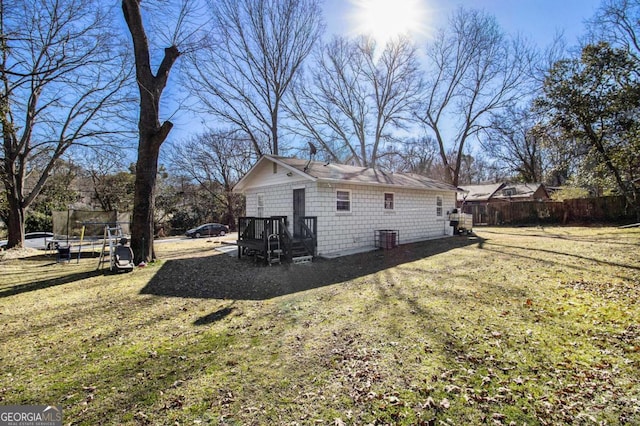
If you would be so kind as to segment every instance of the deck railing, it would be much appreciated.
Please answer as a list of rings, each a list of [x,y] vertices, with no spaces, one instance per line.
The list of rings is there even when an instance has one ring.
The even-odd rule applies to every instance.
[[[240,258],[243,248],[265,253],[269,248],[269,236],[274,234],[278,235],[286,259],[291,260],[292,257],[291,250],[294,239],[287,228],[287,216],[274,216],[272,217],[238,217],[238,241],[239,249],[238,254]],[[317,217],[306,216],[299,219],[302,236],[294,238],[300,240],[310,254],[315,255],[317,244]]]
[[[316,255],[317,241],[317,217],[313,216],[306,216],[300,218],[300,228],[302,235],[301,240],[308,252],[314,256]]]
[[[282,216],[275,216],[267,218],[255,217],[240,217],[238,220],[238,226],[239,240],[243,241],[247,240],[260,241],[267,241],[269,236],[270,235],[275,234],[282,235],[282,234],[286,228],[286,217]]]

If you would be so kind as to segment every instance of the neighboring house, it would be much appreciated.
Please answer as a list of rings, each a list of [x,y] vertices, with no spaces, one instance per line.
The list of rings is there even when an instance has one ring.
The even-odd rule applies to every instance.
[[[258,240],[268,232],[281,234],[286,239],[313,239],[314,248],[310,248],[307,254],[331,257],[374,248],[379,243],[380,231],[390,230],[395,243],[403,243],[452,234],[452,229],[447,220],[447,213],[455,208],[457,187],[412,174],[388,173],[373,169],[275,156],[265,154],[234,187],[234,191],[246,195],[246,218],[241,218],[239,233],[239,245],[259,250],[259,241],[254,247],[249,239]],[[258,218],[266,218],[260,224]]]
[[[539,183],[523,183],[521,184],[505,184],[491,197],[490,201],[539,201],[548,200],[550,197],[544,185]]]
[[[503,183],[494,183],[496,184],[474,185],[462,186],[458,187],[464,192],[459,192],[457,195],[457,200],[460,207],[464,201],[464,204],[479,203],[487,203],[495,193],[506,185]]]
[[[460,186],[460,190],[464,191],[457,194],[457,206],[462,209],[464,213],[468,213],[473,215],[473,224],[486,224],[488,220],[487,211],[487,206],[492,196],[504,186],[504,183],[497,183],[495,184]]]
[[[458,194],[457,199],[457,204],[464,212],[473,214],[473,220],[474,224],[485,224],[489,222],[487,206],[492,203],[500,203],[516,201],[540,201],[550,199],[549,194],[543,184],[520,183],[516,184],[502,183],[494,183],[496,184],[474,185],[467,185],[459,187],[463,192]]]

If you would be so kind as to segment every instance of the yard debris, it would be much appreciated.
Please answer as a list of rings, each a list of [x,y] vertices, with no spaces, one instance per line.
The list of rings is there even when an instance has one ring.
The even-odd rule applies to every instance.
[[[182,409],[184,404],[185,399],[185,395],[177,395],[179,396],[172,397],[169,401],[164,403],[162,410]]]
[[[134,418],[143,424],[150,424],[149,418],[144,412],[140,411],[138,411],[134,416]]]
[[[97,275],[83,271],[82,259],[70,278],[44,259],[2,263],[4,275],[19,285],[2,283],[3,288],[16,287],[21,291],[0,298],[3,337],[12,342],[0,356],[4,371],[0,401],[32,400],[40,394],[64,406],[65,414],[82,424],[99,424],[107,412],[117,424],[371,424],[424,425],[483,424],[640,424],[640,377],[639,276],[640,262],[634,249],[640,245],[640,230],[555,228],[481,229],[490,236],[482,250],[453,241],[438,241],[404,250],[402,259],[375,258],[365,255],[313,263],[304,275],[282,268],[260,268],[200,250],[171,254],[171,261],[136,271],[136,279]],[[226,306],[231,299],[243,314],[228,321],[209,321],[204,328],[195,321]],[[37,278],[24,272],[26,266],[39,274]]]

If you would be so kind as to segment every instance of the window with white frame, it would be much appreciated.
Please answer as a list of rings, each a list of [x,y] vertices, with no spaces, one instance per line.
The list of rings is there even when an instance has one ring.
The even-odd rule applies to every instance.
[[[261,194],[257,194],[257,216],[260,217],[264,217],[264,194],[260,193]]]
[[[443,215],[443,200],[442,196],[436,196],[436,216],[438,217],[442,217]]]
[[[336,190],[336,212],[351,212],[351,191],[347,190]]]
[[[384,193],[384,209],[387,210],[394,210],[394,193]]]

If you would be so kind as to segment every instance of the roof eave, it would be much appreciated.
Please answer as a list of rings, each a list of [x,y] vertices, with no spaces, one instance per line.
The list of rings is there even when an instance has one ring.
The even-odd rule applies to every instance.
[[[453,186],[450,188],[430,188],[425,185],[404,185],[387,183],[379,182],[361,182],[352,180],[344,179],[318,178],[316,181],[320,183],[336,184],[353,185],[372,186],[390,188],[402,188],[422,190],[426,190],[446,192],[461,192],[460,188],[454,188]]]

